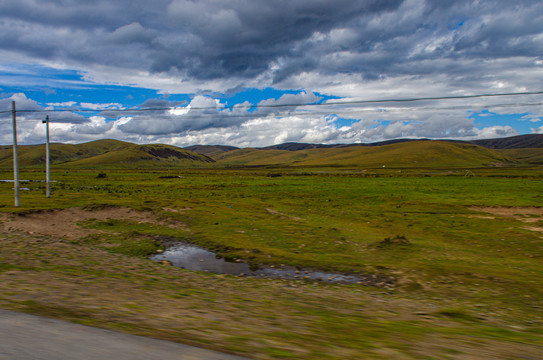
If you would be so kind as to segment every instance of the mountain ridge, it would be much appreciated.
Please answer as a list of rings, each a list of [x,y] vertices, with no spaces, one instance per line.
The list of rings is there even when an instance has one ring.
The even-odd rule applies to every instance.
[[[327,144],[306,143],[290,142],[262,147],[256,147],[253,149],[264,150],[281,150],[296,151],[320,148],[342,148],[355,146],[370,147],[387,145],[406,142],[429,141],[436,141],[460,143],[473,144],[492,149],[510,149],[533,148],[543,148],[543,134],[529,134],[525,135],[520,135],[511,137],[475,140],[436,139],[420,138],[415,139],[405,138],[401,138],[370,143]],[[217,155],[221,153],[244,148],[222,145],[193,145],[185,148],[185,149],[210,156]]]

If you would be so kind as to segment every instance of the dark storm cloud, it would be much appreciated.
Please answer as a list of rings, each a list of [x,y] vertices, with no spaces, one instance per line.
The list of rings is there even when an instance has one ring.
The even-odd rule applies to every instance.
[[[106,66],[127,73],[150,72],[181,79],[185,82],[234,79],[233,88],[265,74],[270,82],[278,84],[302,73],[331,76],[339,74],[358,74],[371,81],[390,77],[444,74],[448,82],[466,81],[466,87],[510,67],[509,63],[499,65],[496,60],[516,61],[521,69],[538,67],[530,58],[541,59],[543,52],[543,2],[526,0],[521,2],[500,0],[487,1],[359,0],[203,0],[199,1],[177,0],[119,0],[115,1],[23,0],[18,1],[0,0],[0,48],[13,58],[24,57],[25,61],[54,62],[85,71]],[[109,71],[101,80],[117,81],[115,71]],[[227,89],[208,89],[222,91]]]
[[[253,77],[267,69],[271,62],[283,57],[297,56],[294,48],[298,42],[306,40],[316,32],[327,32],[337,26],[343,26],[358,18],[385,11],[394,10],[400,4],[400,0],[379,1],[375,0],[361,1],[346,0],[328,1],[229,1],[209,0],[194,2],[184,0],[176,1],[114,1],[39,1],[23,0],[16,2],[4,1],[0,2],[0,30],[0,46],[4,49],[18,52],[32,57],[78,63],[83,67],[87,64],[100,64],[132,67],[157,72],[179,71],[200,79],[205,79],[229,76]]]
[[[168,16],[172,28],[190,32],[202,42],[203,46],[195,55],[198,65],[190,69],[190,74],[199,77],[207,77],[234,76],[251,77],[268,69],[271,62],[282,57],[298,57],[296,48],[299,42],[307,41],[315,32],[328,32],[335,27],[344,26],[359,18],[363,18],[375,13],[394,10],[402,2],[397,0],[381,1],[354,1],[350,0],[328,1],[232,1],[228,2],[216,0],[193,2],[178,0],[171,3],[168,8]]]

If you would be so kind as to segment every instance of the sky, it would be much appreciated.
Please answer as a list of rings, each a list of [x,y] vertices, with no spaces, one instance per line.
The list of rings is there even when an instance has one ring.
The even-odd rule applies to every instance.
[[[0,0],[0,144],[12,144],[12,101],[17,108],[17,135],[19,144],[45,143],[45,115],[50,118],[50,135],[53,142],[78,143],[107,138],[139,143],[164,143],[183,147],[197,144],[260,147],[289,142],[324,143],[366,143],[399,138],[470,139],[496,138],[543,132],[543,1],[537,0],[217,0]],[[523,93],[523,95],[464,97],[474,95]],[[393,101],[389,100],[421,99],[414,101]]]

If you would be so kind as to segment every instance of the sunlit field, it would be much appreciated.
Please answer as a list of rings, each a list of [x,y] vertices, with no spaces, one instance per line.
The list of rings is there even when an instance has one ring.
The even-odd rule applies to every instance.
[[[260,359],[282,358],[464,359],[511,359],[522,354],[533,360],[543,355],[543,286],[543,172],[540,167],[455,170],[382,169],[378,170],[311,168],[254,168],[230,169],[120,170],[89,170],[53,169],[52,198],[46,199],[44,182],[22,183],[21,208],[13,208],[13,183],[0,183],[3,223],[0,272],[0,303],[2,307],[76,321],[92,325],[198,345]],[[322,270],[377,279],[369,285],[324,283],[313,281],[258,278],[189,271],[148,260],[148,256],[164,248],[164,240],[194,243],[230,260],[247,262],[252,266],[275,266]],[[48,214],[63,214],[76,207],[83,218],[73,218],[76,233],[46,232]],[[25,230],[23,220],[35,216],[42,229]],[[43,180],[43,171],[22,172],[23,180]],[[108,217],[129,209],[140,215]],[[12,179],[12,172],[4,171],[1,179]]]

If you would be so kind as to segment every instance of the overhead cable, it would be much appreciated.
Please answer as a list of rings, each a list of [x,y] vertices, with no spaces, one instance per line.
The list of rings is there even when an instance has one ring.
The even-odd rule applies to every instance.
[[[400,103],[424,101],[450,100],[495,97],[515,96],[538,95],[542,95],[543,91],[534,91],[532,92],[502,93],[474,94],[470,95],[441,96],[435,97],[402,98],[394,99],[359,100],[339,101],[334,101],[319,103],[300,103],[276,104],[233,105],[233,109],[273,108],[304,107],[312,107],[333,106],[365,104]],[[197,110],[219,110],[222,108],[212,107],[187,107],[183,108],[169,107],[156,107],[154,108],[137,108],[115,109],[81,109],[77,108],[63,109],[25,109],[17,110],[17,113],[37,113],[60,112],[72,112],[76,113],[85,112],[117,112],[121,113],[126,112],[141,112],[166,111],[178,109]],[[0,114],[5,113],[11,113],[12,110],[0,111]],[[229,109],[227,106],[221,109]],[[487,106],[494,106],[492,105],[484,105]]]

